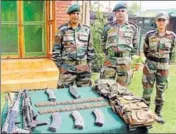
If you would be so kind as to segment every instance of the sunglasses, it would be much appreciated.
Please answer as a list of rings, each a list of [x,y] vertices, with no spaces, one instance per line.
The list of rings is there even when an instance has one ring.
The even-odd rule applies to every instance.
[[[159,19],[156,21],[161,22],[161,21],[164,22],[166,21],[166,19]]]

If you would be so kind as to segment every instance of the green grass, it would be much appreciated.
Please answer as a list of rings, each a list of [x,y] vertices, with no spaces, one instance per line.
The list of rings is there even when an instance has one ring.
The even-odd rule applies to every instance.
[[[176,98],[176,65],[172,65],[170,68],[169,79],[169,86],[167,90],[165,92],[165,101],[162,114],[164,119],[165,119],[166,123],[163,125],[156,123],[154,124],[152,129],[149,130],[151,134],[152,133],[176,133]],[[131,83],[129,87],[130,90],[137,96],[142,96],[142,92],[143,92],[141,80],[142,76],[142,70],[140,70],[135,72]],[[156,91],[155,87],[153,90],[152,97],[152,103],[150,109],[153,110],[154,110],[154,99]],[[5,94],[2,94],[1,99],[1,112],[4,105],[4,98]],[[95,80],[99,78],[99,74],[97,73],[93,73],[92,79]]]
[[[165,95],[165,101],[164,106],[162,112],[163,118],[165,119],[166,123],[163,125],[156,123],[154,124],[152,129],[150,129],[150,133],[176,133],[176,99],[175,100],[176,94],[176,65],[172,65],[170,68],[169,77],[169,86],[167,90],[166,88]],[[129,89],[133,91],[134,94],[138,96],[142,96],[142,92],[143,92],[141,80],[142,76],[142,70],[136,72],[135,73],[130,86],[129,85]],[[156,92],[156,88],[153,88],[152,99],[152,101],[150,109],[154,111],[155,106],[154,103],[155,96]]]
[[[164,106],[162,112],[163,118],[165,119],[166,123],[163,125],[156,123],[154,123],[153,128],[148,131],[151,133],[176,133],[176,98],[176,65],[172,65],[170,68],[169,77],[169,86],[167,90],[165,92],[165,101]],[[143,90],[142,85],[142,69],[140,70],[135,72],[133,78],[129,87],[130,90],[137,96],[141,97],[142,95]],[[157,89],[153,88],[152,99],[152,101],[150,109],[151,109],[153,112],[155,107],[154,102],[156,90]],[[99,74],[95,74],[97,73],[93,74],[92,79],[95,80],[98,78]]]

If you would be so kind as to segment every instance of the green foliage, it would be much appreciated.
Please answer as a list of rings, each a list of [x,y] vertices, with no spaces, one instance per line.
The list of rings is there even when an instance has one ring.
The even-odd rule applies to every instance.
[[[91,29],[93,40],[95,52],[95,56],[93,66],[92,68],[94,72],[98,72],[101,68],[104,60],[104,54],[102,50],[101,39],[103,33],[104,25],[108,22],[106,17],[103,14],[103,13],[98,10],[97,12],[96,10],[96,19],[95,19],[93,24],[91,25]]]
[[[136,64],[144,64],[146,59],[144,56],[141,56],[135,55],[133,56],[132,57],[132,69],[134,69]]]
[[[128,13],[134,15],[139,12],[140,8],[140,7],[137,2],[133,2],[131,5],[132,6],[129,6],[128,10],[129,8]]]
[[[139,63],[143,64],[145,61],[145,57],[143,56],[134,55],[132,58],[132,61],[134,64]]]

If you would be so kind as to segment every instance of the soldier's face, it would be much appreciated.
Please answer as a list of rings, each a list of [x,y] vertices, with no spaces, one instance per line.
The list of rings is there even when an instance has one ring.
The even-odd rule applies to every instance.
[[[120,9],[116,11],[115,14],[117,21],[125,21],[127,13],[127,10],[125,9]]]
[[[76,24],[79,22],[80,18],[80,12],[74,12],[69,14],[69,18],[71,23]]]
[[[168,21],[169,20],[160,18],[156,20],[156,22],[157,28],[161,29],[165,29],[168,23]]]

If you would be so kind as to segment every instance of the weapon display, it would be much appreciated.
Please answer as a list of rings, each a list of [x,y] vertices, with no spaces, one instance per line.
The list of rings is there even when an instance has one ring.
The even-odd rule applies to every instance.
[[[37,116],[39,115],[35,115],[33,110],[32,105],[31,98],[27,95],[27,91],[25,90],[24,89],[23,94],[22,107],[23,123],[23,128],[24,128],[31,131],[34,129],[38,126],[46,125],[49,123],[45,122],[40,122],[37,120]]]
[[[100,109],[97,108],[92,111],[92,112],[95,116],[96,117],[95,124],[98,126],[103,126],[104,122],[104,118],[105,120],[104,115]]]
[[[52,118],[52,122],[50,126],[49,125],[49,130],[56,132],[58,128],[59,129],[60,128],[62,121],[62,117],[60,113],[58,111],[57,113],[53,113],[51,116]]]
[[[12,105],[13,106],[9,106],[7,116],[4,124],[2,129],[2,133],[30,133],[30,131],[28,130],[22,129],[18,127],[17,128],[17,124],[16,120],[19,112],[19,108],[20,100],[22,93],[22,91],[20,91],[17,96]]]
[[[63,105],[72,104],[85,103],[92,102],[96,102],[104,100],[104,99],[105,98],[101,97],[96,98],[98,97],[94,98],[84,99],[70,100],[66,101],[54,102],[41,102],[34,105],[37,107],[50,106]]]
[[[108,102],[101,102],[103,103],[90,104],[92,103],[88,104],[83,104],[71,106],[58,108],[56,109],[51,109],[39,110],[38,112],[40,115],[45,114],[53,113],[58,112],[63,112],[77,110],[82,110],[86,109],[97,108],[107,106],[109,105]]]
[[[76,99],[81,98],[81,97],[76,90],[76,87],[70,86],[69,89],[70,94]]]
[[[73,117],[73,118],[75,122],[75,126],[74,127],[78,129],[83,129],[84,127],[84,120],[80,113],[78,111],[75,111],[71,112],[70,116]]]
[[[45,90],[45,93],[48,95],[49,101],[55,102],[56,101],[56,97],[55,93],[52,89],[49,89]]]

